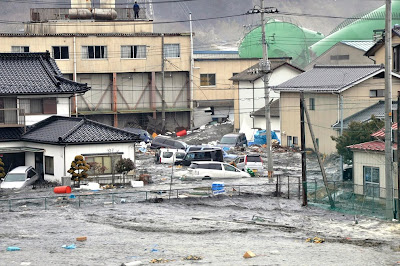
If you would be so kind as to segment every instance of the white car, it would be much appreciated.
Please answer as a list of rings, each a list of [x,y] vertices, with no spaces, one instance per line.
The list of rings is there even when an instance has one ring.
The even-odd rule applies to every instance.
[[[157,163],[166,164],[173,164],[176,162],[182,161],[186,154],[185,151],[184,151],[180,149],[162,148],[158,150],[156,154],[156,161]]]
[[[19,166],[8,172],[6,176],[0,185],[1,190],[2,189],[18,189],[23,188],[27,186],[33,185],[39,178],[38,174],[33,167],[29,166]]]
[[[246,172],[244,172],[233,166],[229,164],[221,162],[209,161],[204,161],[202,162],[193,162],[190,166],[187,171],[182,177],[183,180],[188,179],[210,179],[231,178],[246,178],[251,176]]]
[[[263,163],[261,156],[258,154],[247,154],[249,155],[238,156],[234,161],[234,165],[235,163],[236,167],[243,171],[246,171],[247,169],[251,169],[254,173],[258,175],[262,175],[264,174]]]

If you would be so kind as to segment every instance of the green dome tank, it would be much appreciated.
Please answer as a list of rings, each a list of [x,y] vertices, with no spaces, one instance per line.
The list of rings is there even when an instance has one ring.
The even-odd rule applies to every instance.
[[[309,54],[308,47],[320,40],[325,36],[321,33],[306,29],[298,26],[292,23],[271,19],[266,22],[265,28],[268,50],[268,57],[292,57],[292,63],[300,67],[303,67],[309,63]],[[261,26],[254,29],[246,35],[239,45],[239,56],[242,58],[263,58],[262,44],[261,40],[262,33]]]
[[[381,30],[385,29],[385,5],[384,5],[372,11],[363,13],[346,20],[337,26],[328,36],[314,44],[310,48],[312,57],[315,58],[319,56],[337,43],[344,40],[374,40],[374,34],[373,30]],[[396,24],[400,24],[400,1],[392,1],[392,14],[393,18],[392,22],[392,26]]]

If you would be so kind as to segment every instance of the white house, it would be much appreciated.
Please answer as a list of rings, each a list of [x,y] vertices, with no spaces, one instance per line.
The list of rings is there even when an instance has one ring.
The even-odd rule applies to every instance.
[[[62,176],[71,176],[67,173],[76,155],[83,155],[87,162],[96,162],[105,167],[104,174],[111,174],[112,166],[112,162],[116,162],[122,158],[129,158],[134,161],[135,156],[134,147],[134,143],[140,141],[139,135],[83,118],[52,116],[42,121],[35,124],[25,133],[15,128],[7,128],[0,131],[1,144],[0,155],[4,160],[6,168],[14,168],[20,165],[32,165],[39,173],[43,173],[44,180],[50,181],[61,182]]]
[[[66,175],[71,163],[76,155],[84,155],[87,162],[96,162],[105,167],[105,173],[111,173],[111,163],[121,158],[129,158],[134,160],[134,152],[133,143],[139,141],[139,135],[81,118],[71,118],[71,99],[74,95],[83,94],[90,89],[86,84],[74,82],[64,78],[61,72],[48,52],[44,53],[0,53],[0,156],[5,164],[6,172],[18,166],[25,165],[33,166],[42,178],[51,181],[61,181],[61,177]]]
[[[232,77],[231,80],[238,82],[238,101],[235,102],[235,121],[240,121],[239,122],[238,128],[235,123],[235,129],[245,133],[248,140],[253,140],[254,134],[258,129],[266,129],[266,122],[259,111],[257,122],[253,115],[256,111],[264,107],[265,109],[265,95],[263,73],[259,71],[259,64],[257,64]],[[286,59],[276,60],[271,61],[271,71],[268,75],[269,79],[269,86],[274,86],[282,83],[298,75],[304,71],[288,63]],[[279,117],[271,118],[271,130],[275,131],[279,137],[280,133],[280,122]],[[272,90],[270,90],[270,101],[278,100],[280,98],[279,93]]]

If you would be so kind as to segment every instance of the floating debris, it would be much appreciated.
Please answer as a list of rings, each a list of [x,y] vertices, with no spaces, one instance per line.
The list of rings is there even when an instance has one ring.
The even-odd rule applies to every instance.
[[[187,256],[184,258],[182,259],[185,260],[202,260],[202,257],[198,256],[191,255]]]
[[[316,237],[312,238],[308,238],[307,237],[306,242],[315,243],[323,243],[326,241],[322,238]]]

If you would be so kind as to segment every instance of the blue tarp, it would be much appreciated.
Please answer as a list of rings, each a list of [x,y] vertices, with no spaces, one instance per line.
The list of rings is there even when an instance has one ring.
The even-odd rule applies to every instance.
[[[254,142],[251,144],[260,145],[265,144],[266,142],[266,130],[258,130],[254,135]],[[271,131],[271,138],[277,140],[280,144],[280,141],[278,137],[274,131]]]

